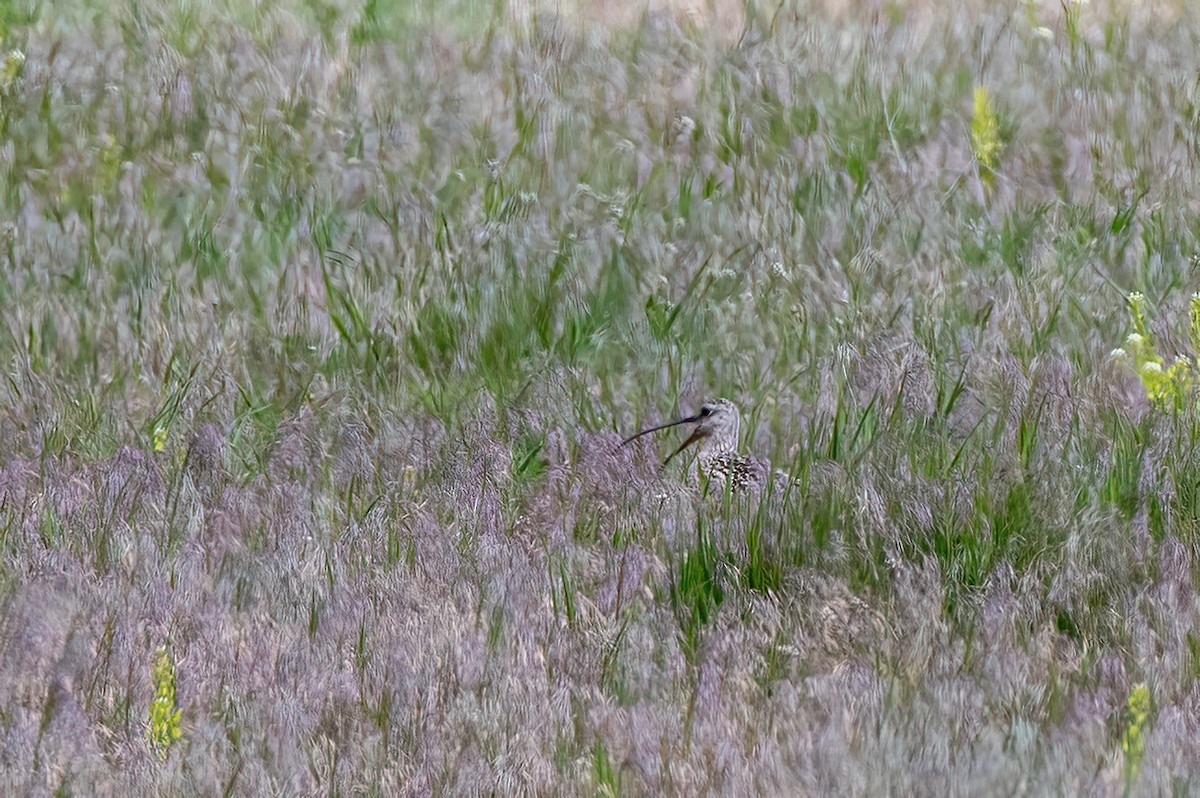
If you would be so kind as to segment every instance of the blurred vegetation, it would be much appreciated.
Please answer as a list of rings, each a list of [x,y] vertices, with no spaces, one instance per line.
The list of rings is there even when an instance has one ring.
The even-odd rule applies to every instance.
[[[531,9],[498,2],[17,2],[0,2],[0,590],[6,615],[0,716],[12,791],[71,791],[97,774],[159,792],[319,791],[538,792],[899,792],[1022,785],[1081,792],[1194,790],[1193,687],[1200,666],[1194,560],[1200,533],[1200,426],[1196,403],[1200,22],[1185,4],[981,3],[929,8],[891,4],[660,4],[607,21],[589,6]],[[624,434],[720,395],[741,407],[744,447],[790,474],[793,488],[750,501],[689,491],[690,463],[659,469],[652,441],[618,448]]]

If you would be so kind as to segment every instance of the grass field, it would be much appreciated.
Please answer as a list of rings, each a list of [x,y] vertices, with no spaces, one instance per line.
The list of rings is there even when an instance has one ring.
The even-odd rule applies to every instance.
[[[695,795],[1188,795],[1200,792],[1200,433],[1191,294],[1200,288],[1200,19],[1183,3],[750,4],[720,16],[711,3],[634,13],[615,2],[559,14],[481,2],[430,4],[309,0],[8,2],[0,8],[0,557],[0,793],[15,795]],[[795,489],[751,499],[698,495],[689,461],[658,467],[679,431],[620,448],[623,436],[721,395],[741,406],[744,448],[794,475]],[[1184,374],[1165,402],[1140,346]]]

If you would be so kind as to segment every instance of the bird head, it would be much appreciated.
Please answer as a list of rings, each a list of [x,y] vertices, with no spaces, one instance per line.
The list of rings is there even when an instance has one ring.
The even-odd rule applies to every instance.
[[[701,441],[702,451],[707,450],[714,453],[731,452],[736,449],[740,423],[740,415],[735,405],[728,400],[723,398],[705,402],[697,413],[660,425],[643,430],[623,441],[622,446],[641,436],[664,429],[685,424],[696,424],[690,435],[664,462],[664,465],[689,446]]]

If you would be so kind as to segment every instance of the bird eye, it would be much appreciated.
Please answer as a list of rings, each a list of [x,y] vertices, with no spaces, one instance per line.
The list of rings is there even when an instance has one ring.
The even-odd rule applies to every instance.
[[[700,412],[701,417],[705,417],[710,416],[713,412],[711,407],[707,406],[703,406]]]

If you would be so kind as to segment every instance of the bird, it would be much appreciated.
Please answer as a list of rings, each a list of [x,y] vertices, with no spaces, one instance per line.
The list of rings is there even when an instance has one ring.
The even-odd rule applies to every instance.
[[[697,459],[698,470],[703,480],[722,489],[728,488],[731,493],[758,493],[766,484],[769,468],[765,463],[755,458],[737,452],[741,416],[737,406],[727,399],[720,398],[704,402],[698,412],[671,422],[645,429],[625,439],[622,446],[650,433],[685,424],[696,424],[691,434],[662,464],[667,465],[672,459],[694,443],[699,443]]]

